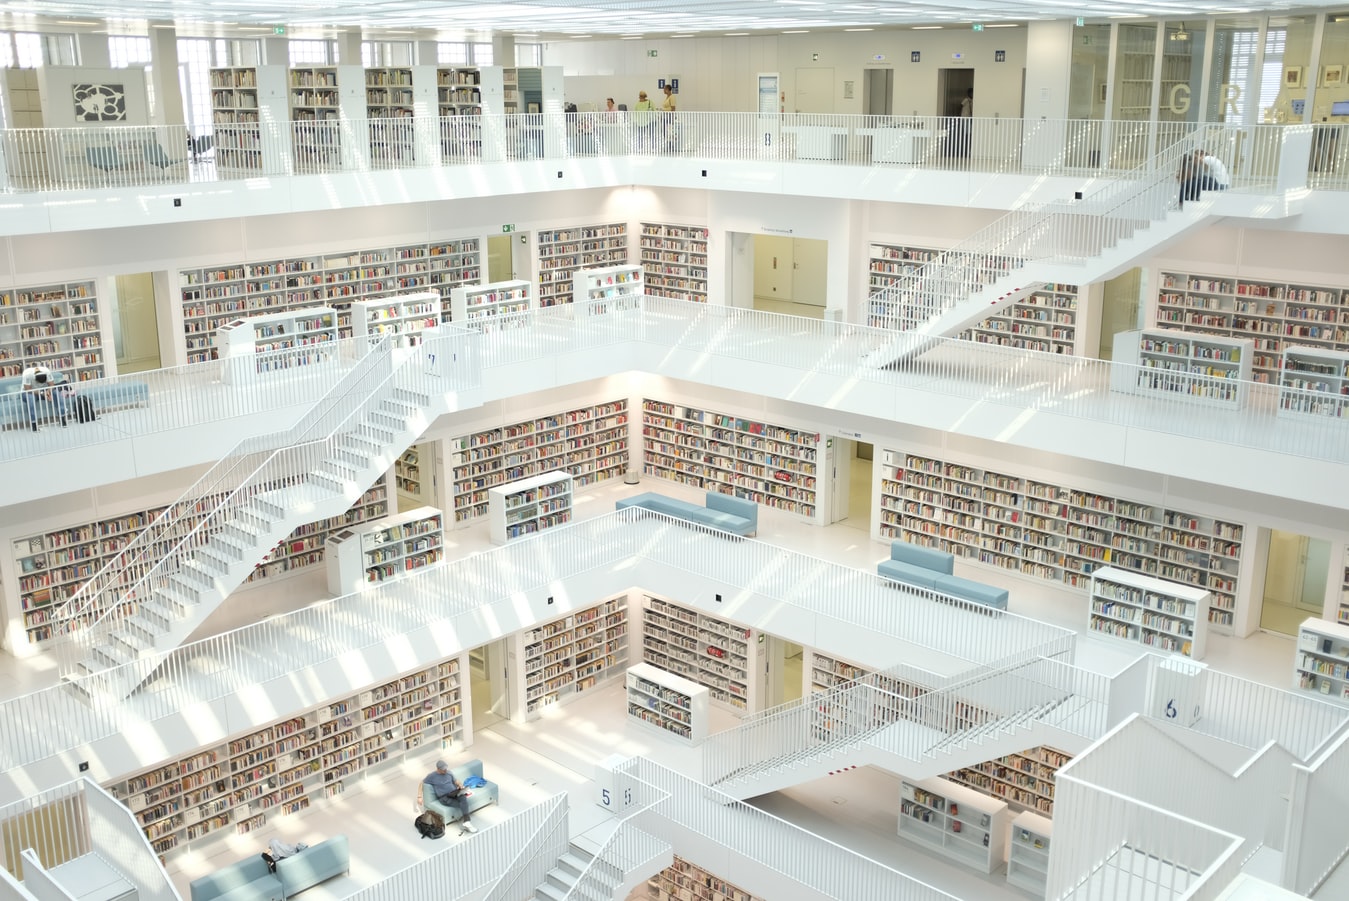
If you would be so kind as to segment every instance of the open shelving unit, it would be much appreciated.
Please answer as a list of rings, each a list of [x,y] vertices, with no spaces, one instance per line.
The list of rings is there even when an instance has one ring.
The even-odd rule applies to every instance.
[[[1349,701],[1349,624],[1327,622],[1315,616],[1303,621],[1299,628],[1298,643],[1294,659],[1294,684],[1298,689],[1336,699]]]
[[[692,744],[700,743],[707,735],[709,689],[693,681],[650,664],[642,663],[629,668],[626,675],[627,710],[629,717],[661,732]]]
[[[645,595],[643,599],[643,661],[665,671],[681,676],[707,688],[712,701],[736,712],[757,710],[757,685],[750,668],[750,656],[754,643],[754,631],[745,627],[706,615],[663,599]]]
[[[1238,593],[1244,526],[1219,519],[1007,473],[1000,473],[891,449],[882,449],[878,537],[886,540],[896,538],[944,550],[962,558],[1070,586],[1087,588],[1092,572],[1107,565],[1210,590],[1209,625],[1216,633],[1231,634]]]
[[[627,399],[620,399],[509,424],[452,440],[453,517],[456,524],[466,523],[489,514],[489,490],[508,482],[555,470],[568,472],[575,488],[624,475],[628,466],[628,426]]]
[[[1253,346],[1252,375],[1255,381],[1279,384],[1284,348],[1289,344],[1349,352],[1349,301],[1343,288],[1202,274],[1161,271],[1155,316],[1155,325],[1252,340]]]
[[[644,473],[658,478],[744,498],[812,520],[817,518],[817,459],[820,435],[784,426],[703,409],[644,398],[642,419]]]
[[[552,471],[489,489],[488,496],[490,540],[495,544],[504,544],[511,540],[530,535],[571,521],[573,506],[573,479],[566,471]]]
[[[690,226],[642,222],[640,226],[639,245],[640,260],[644,273],[645,291],[648,295],[702,303],[706,303],[708,294],[708,229],[703,226]]]
[[[438,115],[442,117],[461,115],[479,115],[482,111],[481,72],[475,67],[449,68],[441,67],[436,73]]]
[[[362,591],[371,586],[441,562],[444,554],[443,516],[440,510],[430,507],[421,507],[338,531],[326,539],[326,573],[329,593],[336,596]]]
[[[351,336],[351,303],[427,290],[435,291],[441,295],[441,321],[449,321],[452,290],[462,284],[479,281],[480,272],[479,238],[468,238],[303,257],[290,257],[180,271],[185,362],[192,363],[216,358],[212,335],[219,326],[245,316],[326,305],[338,310],[338,337]]]
[[[533,308],[531,284],[528,280],[511,280],[475,286],[460,285],[452,291],[452,321],[460,325],[488,326],[490,320],[529,311]]]
[[[602,225],[580,226],[563,229],[541,229],[537,233],[538,300],[540,306],[544,307],[572,302],[573,292],[573,273],[580,268],[626,264],[628,259],[627,223],[611,223]]]
[[[1005,803],[938,777],[918,781],[901,780],[898,825],[899,835],[966,866],[984,873],[992,873],[1003,867],[1006,856],[1008,811]]]
[[[641,266],[620,265],[614,266],[579,269],[573,273],[573,285],[572,292],[573,302],[588,301],[599,301],[639,296],[643,293],[642,270]]]
[[[1339,606],[1337,614],[1337,621],[1343,624],[1349,624],[1349,546],[1346,546],[1345,550],[1343,574]]]
[[[443,748],[461,748],[471,743],[471,718],[465,715],[469,699],[461,680],[468,667],[465,655],[459,655],[396,679],[219,743],[207,745],[180,759],[105,785],[133,814],[158,855],[165,855],[231,825],[241,835],[261,828],[271,816],[294,813],[341,794],[348,785],[398,764],[402,756],[438,738]]]
[[[673,864],[647,880],[645,898],[655,901],[766,901],[761,898],[675,855]]]
[[[1170,329],[1142,329],[1116,334],[1114,344],[1114,361],[1125,365],[1111,367],[1112,390],[1127,393],[1185,399],[1197,403],[1227,408],[1243,408],[1249,399],[1247,390],[1252,374],[1253,345],[1249,339],[1191,333]]]
[[[275,150],[269,149],[262,136],[261,120],[276,123],[286,121],[289,117],[286,107],[286,70],[279,66],[216,67],[210,70],[213,145],[216,169],[234,172],[267,172],[281,162]]]
[[[1008,849],[1007,883],[1030,893],[1038,898],[1043,898],[1046,888],[1053,824],[1050,819],[1030,811],[1024,811],[1011,820]]]
[[[949,773],[946,778],[1004,801],[1014,808],[1033,811],[1046,817],[1052,817],[1056,775],[1058,770],[1071,759],[1071,755],[1050,747],[1042,746],[1006,755]]]
[[[543,708],[566,702],[578,695],[608,682],[625,671],[629,663],[628,642],[628,597],[622,595],[514,635],[517,659],[523,661],[523,678],[517,681],[520,693],[513,708],[523,720],[535,719]]]
[[[70,381],[83,381],[102,377],[106,374],[97,296],[94,282],[72,282],[31,287],[0,290],[0,377],[20,376],[26,367],[42,365]]]
[[[426,333],[437,329],[441,323],[441,296],[434,290],[375,299],[354,301],[351,306],[352,334],[368,336],[372,345],[388,335],[396,336],[398,346],[414,346],[421,343]]]
[[[1341,418],[1349,416],[1349,351],[1290,345],[1284,347],[1279,382],[1278,415]]]
[[[318,306],[247,316],[221,325],[216,332],[217,353],[226,363],[222,371],[222,378],[226,383],[239,382],[269,373],[337,362],[337,312],[329,307]]]
[[[1092,577],[1089,628],[1093,631],[1162,651],[1180,654],[1196,660],[1203,658],[1208,619],[1207,613],[1209,594],[1205,589],[1170,582],[1133,572],[1107,567],[1093,571]]]
[[[340,120],[340,99],[338,83],[338,68],[334,66],[292,67],[288,75],[290,118],[293,124],[295,141],[293,148],[296,164],[308,171],[341,167],[342,151],[339,131],[330,126],[319,127],[318,123],[330,123]]]
[[[35,643],[52,638],[52,620],[72,595],[154,520],[165,508],[157,507],[74,525],[17,539],[11,544],[18,576],[17,595],[28,640]],[[250,582],[274,577],[315,564],[324,558],[324,541],[329,534],[355,524],[382,516],[387,512],[386,487],[382,481],[366,492],[345,514],[301,526],[270,551],[249,577]]]

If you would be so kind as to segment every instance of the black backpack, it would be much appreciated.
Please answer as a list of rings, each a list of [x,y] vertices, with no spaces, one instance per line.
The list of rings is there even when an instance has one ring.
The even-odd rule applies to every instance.
[[[414,825],[423,839],[439,839],[445,835],[445,827],[443,817],[434,811],[424,811],[414,821]]]
[[[75,417],[78,423],[85,423],[93,421],[97,419],[97,415],[93,403],[89,397],[82,395],[76,395],[73,400],[73,405]]]

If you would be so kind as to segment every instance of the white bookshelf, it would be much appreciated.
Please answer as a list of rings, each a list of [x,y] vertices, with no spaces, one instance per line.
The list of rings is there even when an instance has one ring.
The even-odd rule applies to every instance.
[[[495,318],[526,312],[533,308],[531,282],[524,280],[509,280],[481,285],[461,285],[451,291],[451,320],[459,325],[483,325]]]
[[[535,718],[543,708],[567,702],[578,695],[604,684],[625,671],[629,664],[628,643],[628,597],[622,594],[593,606],[518,633],[514,637],[517,658],[522,662],[522,679],[516,680],[519,694],[513,707],[524,721]]]
[[[1349,351],[1307,346],[1289,345],[1284,348],[1279,379],[1279,399],[1277,413],[1282,416],[1343,418],[1349,415]]]
[[[106,376],[98,302],[95,282],[71,282],[13,289],[0,289],[0,377],[20,376],[26,367],[42,365],[70,381],[82,381]]]
[[[504,544],[513,539],[527,536],[571,521],[573,509],[573,479],[569,473],[560,470],[544,473],[488,489],[489,535],[493,544]]]
[[[642,267],[630,265],[588,268],[573,272],[572,302],[611,300],[640,296],[643,294]]]
[[[373,345],[386,336],[394,336],[397,346],[413,346],[421,343],[427,332],[437,329],[441,323],[441,296],[434,290],[374,299],[354,301],[350,306],[352,335],[368,337]]]
[[[1240,408],[1248,402],[1248,384],[1252,377],[1253,345],[1249,339],[1190,333],[1169,329],[1143,329],[1117,333],[1114,342],[1113,360],[1124,365],[1112,367],[1112,389],[1118,392],[1159,396],[1226,408]]]
[[[709,690],[700,684],[647,663],[642,663],[628,668],[626,675],[626,687],[627,709],[629,717],[659,731],[691,744],[697,744],[706,737],[708,729],[708,704]]]
[[[898,821],[898,835],[980,872],[992,873],[1002,868],[1006,857],[1008,811],[1005,803],[937,777],[918,781],[902,780],[900,790],[900,811]]]
[[[1312,616],[1299,626],[1298,643],[1294,659],[1294,685],[1301,690],[1341,700],[1349,700],[1349,625],[1331,622]]]
[[[340,168],[342,161],[342,150],[339,131],[334,127],[340,118],[341,106],[338,81],[338,68],[334,66],[292,67],[288,75],[290,117],[293,129],[295,163],[304,171],[317,171]]]
[[[712,701],[735,712],[753,711],[757,709],[759,686],[750,662],[755,639],[751,629],[695,611],[666,600],[646,595],[643,599],[642,657],[644,662],[684,677],[706,687]]]
[[[1194,513],[1017,474],[983,469],[948,460],[883,448],[879,453],[880,485],[877,536],[880,540],[899,539],[940,549],[971,561],[1070,586],[1087,588],[1093,571],[1107,565],[1210,590],[1209,625],[1217,633],[1232,634],[1245,526]]]
[[[400,510],[404,499],[413,502],[413,506],[422,506],[432,500],[431,490],[432,482],[429,475],[433,470],[434,444],[429,442],[410,446],[404,451],[395,462],[394,469],[395,486],[400,500]]]
[[[639,249],[645,291],[648,295],[703,303],[707,303],[708,287],[708,231],[706,227],[642,222],[640,226]]]
[[[572,302],[573,274],[579,268],[627,264],[628,258],[626,222],[559,229],[542,229],[537,232],[538,304],[543,307]]]
[[[273,146],[273,135],[263,136],[261,122],[283,122],[288,119],[286,70],[281,66],[215,67],[210,72],[214,159],[218,170],[275,174],[282,162],[279,149]]]
[[[440,562],[444,555],[443,513],[431,507],[422,507],[338,531],[326,540],[326,572],[329,592],[335,596],[362,591],[373,585]]]
[[[820,441],[818,433],[709,410],[644,398],[642,422],[644,473],[658,478],[749,499],[761,505],[785,511],[813,521],[817,516],[817,458]]]
[[[390,681],[324,704],[225,741],[202,747],[183,757],[105,785],[130,810],[158,855],[167,855],[230,826],[241,835],[264,827],[270,817],[294,813],[342,794],[346,786],[370,776],[396,770],[406,756],[437,740],[442,749],[459,749],[471,743],[471,717],[466,715],[470,694],[466,691],[467,655],[459,655]]]
[[[337,357],[337,313],[333,308],[320,306],[257,315],[234,320],[220,326],[216,333],[216,345],[219,356],[226,361],[221,377],[227,382],[238,381],[272,372],[278,372],[335,362]]]
[[[647,881],[645,895],[629,895],[629,901],[642,898],[652,901],[751,901],[766,901],[717,875],[675,855],[671,866],[666,868]]]
[[[1340,589],[1340,598],[1337,616],[1337,620],[1342,624],[1349,624],[1349,546],[1345,546],[1344,564]]]
[[[436,74],[438,114],[442,117],[461,115],[479,115],[482,111],[482,76],[477,67],[463,67],[447,68],[443,67],[436,70]]]
[[[1026,811],[1013,818],[1010,825],[1008,851],[1007,880],[1009,884],[1026,891],[1038,898],[1043,898],[1046,888],[1053,824],[1051,820],[1034,812]]]
[[[1052,817],[1057,771],[1071,759],[1071,755],[1047,746],[1040,746],[989,760],[946,774],[946,778],[1005,801],[1013,808],[1033,811],[1047,817]]]
[[[1203,589],[1171,582],[1107,566],[1092,573],[1089,626],[1092,631],[1111,636],[1160,651],[1176,653],[1198,660],[1204,655],[1209,593]]]

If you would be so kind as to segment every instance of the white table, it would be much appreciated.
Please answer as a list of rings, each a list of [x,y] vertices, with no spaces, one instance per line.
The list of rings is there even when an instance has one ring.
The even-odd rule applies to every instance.
[[[904,127],[882,127],[878,128],[860,128],[856,130],[857,134],[872,136],[872,162],[903,163],[911,164],[922,161],[930,139],[943,137],[944,133],[927,129]]]
[[[786,126],[781,130],[796,136],[796,148],[795,157],[799,159],[822,160],[840,160],[844,158],[844,149],[848,132],[848,128],[825,126]]]

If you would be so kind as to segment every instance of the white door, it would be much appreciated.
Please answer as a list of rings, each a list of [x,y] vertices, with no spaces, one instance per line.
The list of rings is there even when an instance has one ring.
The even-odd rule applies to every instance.
[[[826,306],[828,251],[828,241],[819,239],[792,239],[792,274],[791,297],[795,302],[824,308]]]
[[[831,514],[828,522],[834,523],[847,519],[850,514],[852,461],[854,453],[853,448],[853,441],[836,437],[827,439],[826,456],[831,482]]]
[[[754,235],[754,296],[788,303],[793,300],[793,239],[774,235]]]
[[[835,111],[834,100],[834,68],[797,68],[795,74],[795,99],[794,110],[798,113],[818,113],[831,114]]]

